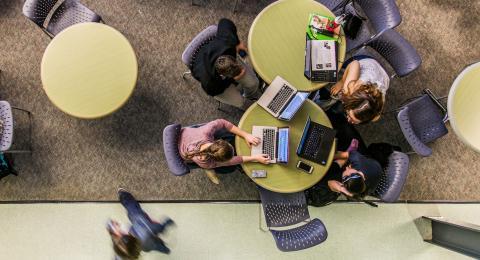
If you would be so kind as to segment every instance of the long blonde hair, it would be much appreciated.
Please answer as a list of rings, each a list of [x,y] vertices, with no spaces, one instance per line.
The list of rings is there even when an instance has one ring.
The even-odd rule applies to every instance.
[[[234,155],[234,150],[232,145],[226,141],[222,139],[217,139],[219,140],[214,141],[210,146],[205,149],[200,151],[192,152],[188,153],[186,157],[190,160],[191,159],[196,156],[206,156],[207,161],[208,160],[213,160],[217,162],[224,162],[230,160]]]

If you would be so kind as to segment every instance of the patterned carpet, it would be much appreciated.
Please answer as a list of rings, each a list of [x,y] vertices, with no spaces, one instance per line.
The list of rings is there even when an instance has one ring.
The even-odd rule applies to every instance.
[[[232,14],[233,1],[210,0],[204,7],[190,6],[190,0],[83,0],[82,2],[101,15],[106,23],[121,31],[130,41],[136,52],[139,64],[139,77],[137,87],[127,104],[111,116],[97,120],[79,120],[62,113],[50,102],[42,89],[40,78],[40,60],[50,40],[36,25],[25,18],[21,13],[23,0],[5,0],[0,2],[0,97],[16,105],[34,112],[33,155],[16,155],[16,165],[20,173],[18,177],[10,176],[0,181],[0,200],[114,200],[116,187],[126,187],[143,200],[257,200],[257,191],[249,178],[238,173],[221,176],[221,185],[213,186],[199,170],[183,177],[174,177],[168,172],[162,149],[162,128],[168,124],[178,122],[188,125],[223,117],[237,123],[241,115],[237,110],[227,114],[216,110],[216,103],[204,94],[197,83],[192,80],[185,82],[180,77],[185,68],[180,59],[184,47],[198,31],[224,17],[230,18],[237,24],[240,38],[246,40],[250,25],[257,14],[269,1],[242,0],[237,14]],[[480,60],[480,1],[431,0],[421,1],[397,1],[403,18],[402,24],[397,28],[418,50],[423,60],[422,67],[410,76],[393,80],[387,96],[387,109],[396,107],[406,99],[420,93],[426,86],[441,96],[446,95],[453,80],[465,65]],[[410,173],[401,198],[413,200],[480,200],[480,156],[461,143],[451,131],[447,136],[433,143],[434,154],[427,158],[412,155]],[[386,117],[379,122],[360,128],[368,143],[384,141],[402,146],[405,151],[409,149],[393,117]],[[18,146],[23,146],[24,128],[15,133]],[[27,122],[20,118],[17,124],[22,128]]]

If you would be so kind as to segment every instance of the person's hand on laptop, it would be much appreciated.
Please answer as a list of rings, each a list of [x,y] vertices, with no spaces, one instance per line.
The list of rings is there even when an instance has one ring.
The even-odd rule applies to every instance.
[[[246,141],[249,148],[253,145],[254,146],[256,146],[260,144],[260,138],[259,138],[247,133],[244,137],[245,141]]]
[[[254,161],[264,164],[269,164],[271,159],[270,159],[269,155],[265,154],[258,154],[260,155],[255,155],[253,156],[254,160]]]

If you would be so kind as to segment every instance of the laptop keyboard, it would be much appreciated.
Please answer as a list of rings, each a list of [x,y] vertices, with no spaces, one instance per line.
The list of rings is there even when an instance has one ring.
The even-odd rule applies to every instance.
[[[333,82],[337,80],[335,78],[330,72],[322,71],[312,71],[312,80],[317,81],[329,82]]]
[[[276,133],[275,129],[263,129],[262,148],[262,153],[264,154],[268,154],[270,157],[270,159],[275,159],[275,149],[276,137]]]
[[[283,106],[294,91],[292,88],[285,84],[284,84],[272,100],[267,107],[269,109],[274,113],[278,113],[282,107]]]
[[[312,125],[310,129],[310,134],[308,139],[307,139],[305,144],[304,155],[311,158],[315,158],[317,153],[318,152],[321,141],[323,138],[325,133],[324,129],[318,126],[314,125]]]

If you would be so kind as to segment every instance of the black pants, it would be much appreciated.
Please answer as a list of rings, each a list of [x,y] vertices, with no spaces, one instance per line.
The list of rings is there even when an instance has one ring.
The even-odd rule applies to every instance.
[[[330,108],[326,113],[331,122],[333,127],[336,131],[337,145],[337,151],[345,151],[349,146],[353,138],[354,139],[358,139],[359,143],[358,151],[362,154],[367,155],[368,151],[364,141],[359,133],[352,124],[348,123],[348,121],[345,115],[341,102],[338,102]],[[329,99],[330,95],[329,91],[324,88],[319,89],[320,99]]]

